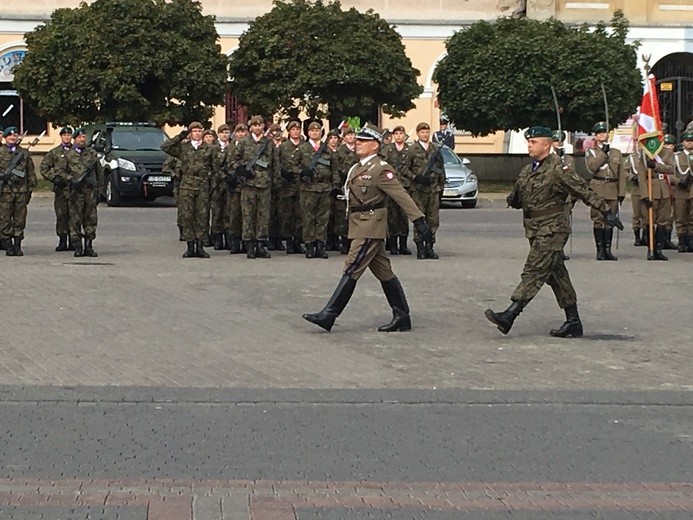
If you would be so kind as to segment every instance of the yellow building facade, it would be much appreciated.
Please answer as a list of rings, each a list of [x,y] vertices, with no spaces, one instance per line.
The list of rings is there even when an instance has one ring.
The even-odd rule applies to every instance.
[[[492,20],[500,16],[523,15],[538,19],[556,18],[568,23],[595,23],[601,20],[608,21],[616,9],[622,9],[632,25],[628,39],[640,41],[641,68],[643,55],[649,55],[652,66],[668,64],[663,74],[674,73],[679,77],[691,76],[689,95],[693,98],[693,71],[681,66],[681,59],[693,61],[693,0],[617,0],[605,1],[535,0],[343,0],[343,8],[354,7],[362,11],[373,9],[395,26],[402,36],[407,54],[420,73],[419,80],[424,89],[413,110],[401,119],[394,120],[382,114],[379,123],[388,128],[402,123],[410,131],[421,121],[427,121],[435,130],[440,114],[436,101],[436,86],[431,79],[436,63],[445,55],[445,41],[456,31],[480,19]],[[24,104],[12,87],[12,67],[21,60],[26,52],[24,34],[47,20],[53,10],[59,7],[77,7],[81,0],[33,0],[0,9],[0,115],[10,106],[21,127],[29,131],[29,135],[38,134],[41,128],[47,130],[37,149],[48,149],[58,142],[57,131]],[[272,0],[246,0],[242,3],[225,0],[201,0],[204,14],[215,15],[222,51],[230,56],[237,47],[239,38],[246,28],[249,21],[271,9]],[[463,153],[503,153],[507,144],[502,132],[482,138],[473,138],[458,130],[456,137],[456,151]],[[236,114],[233,97],[229,96],[226,102],[230,105],[216,109],[213,124],[214,128]],[[693,117],[691,112],[680,117]],[[0,116],[0,125],[6,121]],[[693,100],[689,108],[693,112]],[[683,87],[679,84],[671,89]]]

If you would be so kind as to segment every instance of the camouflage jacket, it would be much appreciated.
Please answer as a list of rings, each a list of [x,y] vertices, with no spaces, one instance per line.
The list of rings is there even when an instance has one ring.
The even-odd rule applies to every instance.
[[[336,152],[338,159],[339,167],[340,185],[344,185],[348,173],[352,166],[360,161],[356,155],[355,150],[351,150],[346,144],[342,143],[338,148]]]
[[[244,185],[259,188],[270,188],[272,183],[276,181],[278,171],[277,167],[275,149],[272,140],[265,136],[261,136],[259,140],[255,140],[251,132],[244,139],[238,142],[238,151],[237,155],[239,164],[245,164],[254,159],[260,149],[264,148],[252,169],[254,174],[253,179],[244,179]]]
[[[385,161],[394,167],[397,178],[406,189],[409,189],[411,183],[410,179],[403,176],[402,172],[408,146],[405,142],[400,150],[397,149],[397,145],[393,142],[383,147],[382,151],[382,155]]]
[[[33,190],[37,184],[37,179],[33,162],[27,150],[16,144],[12,149],[8,144],[0,146],[0,174],[9,177],[2,182],[2,193],[22,193]],[[20,174],[19,176],[7,171],[12,162],[18,153],[20,157],[13,171]]]
[[[70,187],[73,192],[76,191],[89,192],[93,190],[103,194],[105,190],[105,183],[103,167],[95,150],[89,147],[83,149],[73,146],[68,152],[66,156],[67,164],[67,177],[70,182]],[[89,173],[84,177],[86,169],[90,169]]]
[[[445,170],[442,156],[439,152],[437,156],[428,172],[425,171],[431,157],[435,153],[440,149],[440,145],[430,142],[426,151],[418,140],[407,148],[406,154],[402,162],[402,176],[411,182],[411,187],[422,193],[441,193],[445,184]],[[424,173],[430,180],[430,185],[417,182],[414,178]]]
[[[278,160],[281,179],[281,185],[291,192],[299,188],[300,176],[301,171],[309,164],[303,160],[305,156],[302,150],[305,140],[301,139],[295,144],[289,138],[278,147]]]
[[[65,147],[62,143],[49,151],[42,159],[39,170],[43,178],[51,182],[55,182],[56,179],[66,180],[67,176],[67,154],[72,147],[72,146]]]
[[[218,159],[216,151],[213,146],[203,142],[200,143],[197,150],[188,139],[185,141],[181,140],[180,135],[166,141],[161,145],[161,149],[168,154],[179,159],[180,163],[181,180],[180,187],[184,189],[191,189],[196,190],[207,189],[208,182],[213,172],[218,170],[217,163]]]
[[[301,178],[300,187],[301,191],[316,192],[328,192],[334,187],[340,187],[339,162],[338,156],[325,147],[318,159],[314,169],[314,174],[309,180],[303,177]],[[300,149],[302,156],[302,161],[305,169],[309,166],[314,157],[317,152],[308,141],[302,143]]]

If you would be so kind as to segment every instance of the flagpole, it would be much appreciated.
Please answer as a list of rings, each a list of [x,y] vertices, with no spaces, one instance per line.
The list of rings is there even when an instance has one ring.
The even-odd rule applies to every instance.
[[[654,259],[654,245],[655,241],[654,232],[654,211],[651,203],[648,212],[648,260]],[[648,196],[649,200],[652,201],[653,194],[652,177],[652,169],[647,166]],[[650,67],[649,65],[650,55],[643,55],[645,74],[646,72],[645,79],[649,86],[650,78]],[[653,89],[648,87],[650,98],[651,106],[654,106]],[[654,118],[659,118],[659,114],[653,114]],[[655,128],[660,128],[659,124],[655,124]]]

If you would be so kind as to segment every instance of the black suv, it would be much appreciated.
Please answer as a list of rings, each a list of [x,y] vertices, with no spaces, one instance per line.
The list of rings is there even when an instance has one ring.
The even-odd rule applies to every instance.
[[[152,123],[139,123],[111,122],[101,124],[87,125],[85,129],[90,143],[97,152],[103,165],[106,184],[106,201],[109,206],[118,206],[126,199],[151,201],[160,196],[173,196],[173,180],[170,175],[162,175],[162,165],[167,156],[159,147],[168,137],[161,128]]]

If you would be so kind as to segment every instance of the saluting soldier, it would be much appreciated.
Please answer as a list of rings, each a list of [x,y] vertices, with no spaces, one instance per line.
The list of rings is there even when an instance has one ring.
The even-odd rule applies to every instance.
[[[230,254],[247,253],[245,245],[242,241],[242,223],[241,198],[241,187],[245,179],[239,177],[236,173],[236,169],[240,163],[240,154],[241,150],[240,143],[248,136],[248,126],[239,122],[234,128],[234,139],[230,144],[225,157],[227,171],[232,172],[235,186],[233,191],[229,191],[228,201],[229,213],[229,217],[228,225],[230,237],[229,242],[229,250]]]
[[[345,127],[342,131],[342,142],[337,149],[337,153],[339,164],[339,185],[344,186],[347,174],[351,167],[359,161],[355,149],[355,130],[350,127]],[[340,254],[347,254],[349,250],[348,227],[348,223],[346,211],[346,200],[339,198],[333,198],[332,211],[332,221],[331,230],[334,235],[340,237]]]
[[[229,220],[228,193],[224,170],[226,163],[227,155],[227,151],[230,141],[230,127],[226,124],[221,124],[217,130],[217,141],[215,145],[218,156],[217,161],[218,170],[212,173],[210,200],[211,223],[210,226],[210,233],[212,241],[213,249],[217,251],[229,248],[228,241],[228,230],[227,225]]]
[[[279,145],[278,152],[278,159],[280,174],[281,197],[279,198],[278,217],[281,227],[281,233],[286,239],[286,254],[301,254],[306,253],[301,244],[302,238],[302,223],[300,197],[300,173],[304,169],[302,147],[305,142],[301,135],[301,125],[299,121],[293,120],[287,124],[288,138]]]
[[[182,257],[186,258],[196,257],[209,259],[209,255],[204,249],[203,241],[208,232],[209,221],[208,217],[209,181],[212,172],[216,170],[216,153],[213,146],[203,141],[203,125],[199,122],[193,122],[177,136],[164,142],[160,147],[164,152],[180,159],[181,179],[179,190],[179,208],[183,230],[183,236],[187,244],[187,249]]]
[[[387,235],[387,215],[386,198],[390,197],[402,206],[416,228],[426,240],[430,240],[432,234],[422,213],[398,181],[393,168],[378,157],[383,131],[368,122],[357,135],[356,150],[360,161],[350,169],[344,189],[348,202],[349,220],[349,237],[352,241],[342,276],[336,289],[324,308],[318,313],[303,314],[303,318],[329,331],[350,300],[358,280],[368,267],[380,282],[394,316],[389,323],[378,328],[380,332],[406,331],[411,329],[410,311],[402,285],[392,270],[390,260],[386,254],[384,242]]]
[[[626,185],[625,163],[620,150],[611,147],[608,141],[607,122],[597,122],[593,128],[596,141],[594,147],[587,150],[585,154],[585,160],[587,169],[592,176],[590,187],[609,204],[610,212],[618,215],[620,203],[625,199]],[[611,249],[613,238],[613,227],[606,224],[601,212],[593,208],[590,212],[590,216],[593,222],[593,231],[597,253],[595,258],[600,261],[607,260],[616,261],[617,257],[612,254]]]
[[[445,174],[443,158],[440,152],[440,145],[430,142],[430,127],[428,123],[422,122],[417,125],[416,129],[418,140],[408,147],[402,166],[402,175],[411,181],[411,196],[419,208],[424,214],[433,234],[433,241],[427,244],[415,229],[414,240],[417,247],[417,259],[439,259],[438,255],[432,247],[436,240],[435,236],[439,226],[440,197],[445,184]]]
[[[27,208],[33,189],[38,185],[33,162],[27,150],[19,146],[20,137],[16,127],[12,126],[5,129],[4,133],[5,145],[0,147],[0,182],[3,186],[0,190],[0,242],[7,256],[23,256],[21,245],[24,236],[27,214]]]
[[[105,181],[103,167],[94,148],[86,147],[87,137],[84,128],[76,128],[73,133],[73,146],[66,154],[67,168],[67,176],[70,186],[69,210],[70,238],[75,249],[74,257],[98,257],[93,248],[93,241],[96,237],[96,231],[98,223],[97,205],[100,196],[105,192]]]
[[[407,245],[409,230],[409,222],[406,214],[399,205],[390,200],[388,202],[388,237],[386,241],[386,249],[393,255],[410,255],[412,254]],[[383,147],[383,152],[384,160],[389,164],[394,167],[398,180],[409,194],[411,185],[411,181],[402,175],[403,165],[408,147],[405,141],[407,136],[403,126],[399,125],[392,130],[393,142]]]
[[[525,134],[528,144],[528,152],[533,161],[521,170],[512,192],[507,198],[508,205],[516,209],[522,209],[525,234],[529,241],[530,249],[521,277],[521,281],[511,296],[511,304],[505,311],[497,312],[487,308],[484,315],[504,334],[508,334],[516,318],[536,295],[545,283],[551,287],[560,308],[565,310],[566,320],[561,327],[550,331],[550,335],[556,337],[578,337],[584,334],[577,306],[577,297],[564,262],[562,252],[569,229],[568,218],[565,208],[567,198],[571,196],[581,200],[603,215],[604,222],[608,225],[622,225],[607,203],[583,182],[575,172],[563,165],[558,155],[551,153],[552,132],[548,127],[532,126]]]
[[[674,182],[675,186],[675,204],[676,226],[678,237],[678,252],[682,253],[687,252],[693,252],[693,128],[685,131],[682,136],[683,150],[676,153],[675,158],[676,169]]]
[[[302,144],[303,164],[303,169],[300,176],[300,184],[301,216],[303,228],[303,239],[306,249],[305,258],[329,258],[325,248],[327,236],[327,227],[330,219],[331,197],[339,192],[339,166],[338,157],[320,140],[322,128],[318,122],[311,122],[308,127],[308,141]]]
[[[41,161],[40,170],[42,177],[53,184],[54,200],[54,208],[56,219],[55,231],[60,241],[54,251],[60,252],[70,250],[74,251],[74,247],[69,241],[69,200],[70,188],[67,177],[67,153],[72,147],[72,128],[65,126],[59,132],[61,143],[49,151]]]

